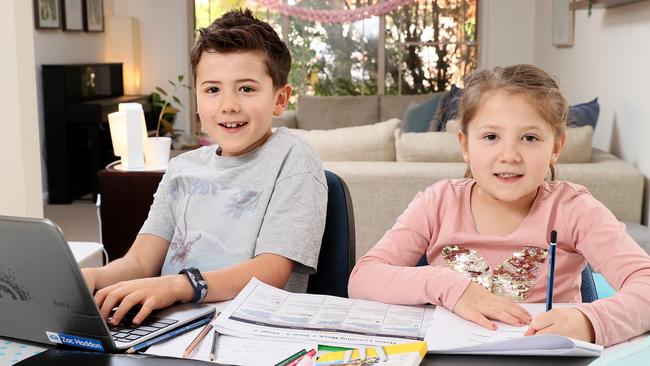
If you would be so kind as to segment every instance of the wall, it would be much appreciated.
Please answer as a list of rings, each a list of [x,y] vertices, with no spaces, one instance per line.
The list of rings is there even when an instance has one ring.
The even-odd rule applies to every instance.
[[[479,54],[479,68],[490,68],[500,65],[505,65],[519,63],[533,63],[533,57],[534,21],[535,0],[479,0],[478,26]]]
[[[186,80],[190,79],[189,52],[191,45],[191,39],[188,35],[191,27],[190,20],[194,18],[187,15],[193,10],[187,6],[192,0],[113,0],[105,2],[105,16],[129,16],[137,19],[140,34],[139,41],[141,46],[140,53],[140,89],[143,94],[148,94],[154,91],[157,85],[163,88],[170,93],[173,87],[166,80],[175,81],[178,74],[185,74]],[[185,107],[178,113],[174,128],[184,130],[189,133],[190,129],[190,111],[189,104],[191,92],[185,88],[181,88],[176,94]]]
[[[2,181],[0,192],[0,214],[33,217],[44,217],[41,196],[41,184],[40,151],[38,141],[38,120],[35,108],[36,102],[36,80],[34,72],[35,65],[32,2],[21,0],[0,1],[0,47],[3,51],[3,56],[0,60],[0,98],[3,102],[3,111],[0,126],[2,133],[2,143],[0,143],[0,166],[2,166]]]
[[[534,63],[544,68],[558,77],[564,88],[570,104],[582,103],[598,96],[601,110],[594,136],[594,146],[611,152],[639,169],[646,178],[646,190],[644,206],[644,223],[648,224],[650,213],[650,144],[650,105],[649,101],[650,66],[650,0],[607,9],[594,9],[590,18],[585,10],[575,10],[574,47],[558,48],[551,46],[551,1],[540,1],[535,4],[535,32]]]

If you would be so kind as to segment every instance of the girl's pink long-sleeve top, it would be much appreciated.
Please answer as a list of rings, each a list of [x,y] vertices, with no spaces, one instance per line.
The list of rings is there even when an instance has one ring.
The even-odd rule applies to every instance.
[[[400,304],[427,304],[442,305],[451,311],[472,279],[495,293],[520,302],[545,302],[548,271],[548,249],[551,229],[558,232],[553,302],[558,303],[581,303],[581,272],[588,262],[596,272],[600,272],[617,291],[614,296],[577,306],[591,322],[595,331],[595,342],[606,346],[620,342],[650,330],[650,258],[627,233],[623,224],[582,186],[566,182],[543,182],[529,212],[515,231],[506,236],[479,235],[470,210],[470,195],[474,179],[456,179],[437,182],[416,196],[396,223],[368,253],[359,260],[350,277],[349,288],[350,297]],[[424,254],[430,265],[414,267]]]

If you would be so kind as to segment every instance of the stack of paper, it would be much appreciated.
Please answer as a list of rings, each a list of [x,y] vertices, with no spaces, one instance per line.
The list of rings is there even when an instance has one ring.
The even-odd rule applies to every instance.
[[[459,317],[443,307],[437,307],[434,313],[434,318],[425,338],[429,353],[464,354],[524,355],[551,356],[599,356],[603,350],[602,346],[557,335],[547,335],[523,336],[528,326],[517,327],[497,322],[498,330],[489,330]],[[533,316],[543,313],[545,304],[521,304]],[[568,304],[554,304],[554,306],[571,306]]]

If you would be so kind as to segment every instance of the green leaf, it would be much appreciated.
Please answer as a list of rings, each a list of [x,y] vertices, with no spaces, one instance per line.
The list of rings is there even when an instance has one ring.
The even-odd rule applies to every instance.
[[[167,81],[173,86],[176,87],[176,84],[170,80]]]
[[[152,92],[151,94],[152,102],[153,104],[157,104],[160,103],[161,99],[160,94],[155,92]]]
[[[181,82],[183,81],[185,75],[183,74],[179,75],[178,76],[178,81]]]
[[[154,88],[162,94],[166,96],[167,96],[167,92],[163,89],[157,86]]]
[[[154,103],[154,105],[161,108],[164,107],[166,103],[163,101],[157,101],[159,102]]]
[[[181,106],[183,106],[182,101],[181,103],[180,99],[175,96],[172,96],[173,100],[178,104]]]

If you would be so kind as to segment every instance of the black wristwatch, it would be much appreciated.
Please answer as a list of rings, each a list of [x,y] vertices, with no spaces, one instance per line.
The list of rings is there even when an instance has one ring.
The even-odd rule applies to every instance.
[[[205,298],[208,292],[208,287],[207,283],[201,274],[197,267],[190,267],[181,270],[178,274],[185,274],[194,290],[194,297],[193,301],[196,303],[201,303]]]

